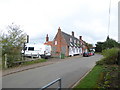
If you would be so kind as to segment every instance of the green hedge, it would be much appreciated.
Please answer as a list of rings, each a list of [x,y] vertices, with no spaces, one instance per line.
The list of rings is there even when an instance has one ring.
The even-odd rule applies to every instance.
[[[105,57],[96,63],[96,64],[100,65],[105,64],[118,64],[118,53],[120,50],[120,49],[116,48],[110,48],[112,49],[107,49],[102,51],[102,55]]]

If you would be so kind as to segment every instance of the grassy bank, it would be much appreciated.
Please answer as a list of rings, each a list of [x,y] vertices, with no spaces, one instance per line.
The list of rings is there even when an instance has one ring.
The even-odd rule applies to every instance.
[[[85,78],[81,80],[79,84],[75,87],[75,89],[78,88],[89,88],[104,89],[111,88],[115,89],[120,88],[120,69],[118,65],[103,65],[105,66],[101,65],[96,65],[92,70]]]
[[[13,64],[13,66],[8,68],[4,68],[4,67],[1,69],[5,70],[10,68],[21,67],[23,66],[35,64],[45,62],[48,60],[46,59],[36,59],[38,60],[28,61],[20,63]]]
[[[74,88],[97,88],[97,83],[96,83],[99,79],[100,73],[102,70],[102,66],[98,65],[96,65],[92,70],[85,78],[80,81],[80,83]]]
[[[120,88],[120,65],[119,67],[120,63],[120,49],[118,48],[110,48],[112,49],[107,49],[102,51],[102,55],[105,56],[100,60],[95,63],[97,64],[87,76],[82,80],[80,82],[75,88],[95,88],[100,89],[98,88],[102,89],[101,88],[105,90],[109,88],[117,89]]]
[[[21,64],[22,65],[29,65],[39,63],[46,62],[48,60],[46,59],[37,59],[39,60],[28,61]]]

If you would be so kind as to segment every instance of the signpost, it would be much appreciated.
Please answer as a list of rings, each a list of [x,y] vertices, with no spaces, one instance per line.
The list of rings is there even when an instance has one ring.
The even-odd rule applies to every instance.
[[[24,61],[25,59],[25,51],[26,43],[29,43],[29,35],[26,35],[26,42],[24,42],[23,48],[24,54],[23,58],[24,56]]]

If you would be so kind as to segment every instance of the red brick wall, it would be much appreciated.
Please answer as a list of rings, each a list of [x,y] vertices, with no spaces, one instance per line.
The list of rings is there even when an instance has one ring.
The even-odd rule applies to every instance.
[[[67,50],[65,52],[67,53],[63,53],[67,56],[68,53],[67,44],[63,36],[62,37],[61,29],[59,28],[57,33],[54,39],[53,43],[53,47],[57,48],[56,49],[52,51],[55,53],[51,55],[54,56],[59,56],[60,54],[61,52],[62,54],[62,48],[65,48]],[[57,44],[55,46],[55,44],[57,40]]]

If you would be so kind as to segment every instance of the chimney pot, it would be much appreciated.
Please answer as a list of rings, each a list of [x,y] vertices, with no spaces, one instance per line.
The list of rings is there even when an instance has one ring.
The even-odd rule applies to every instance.
[[[82,40],[82,36],[79,36],[79,39]]]
[[[49,40],[48,33],[46,36],[46,42],[50,41]]]
[[[59,26],[58,31],[61,31],[60,27]]]

